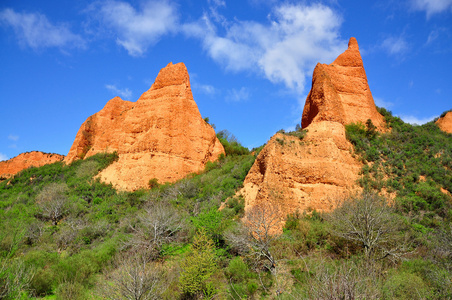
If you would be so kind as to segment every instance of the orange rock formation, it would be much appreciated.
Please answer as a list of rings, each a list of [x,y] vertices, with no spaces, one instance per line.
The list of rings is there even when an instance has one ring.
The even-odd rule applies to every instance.
[[[355,181],[359,178],[359,172],[362,166],[352,155],[353,146],[346,140],[344,126],[338,122],[320,121],[309,125],[306,136],[301,140],[299,138],[279,133],[273,136],[258,156],[254,164],[250,170],[244,182],[244,186],[240,193],[245,197],[245,209],[264,203],[278,207],[283,218],[296,211],[302,212],[311,209],[319,211],[328,210],[334,206],[336,200],[352,192],[360,191]]]
[[[329,210],[334,207],[338,199],[361,190],[357,183],[362,165],[353,154],[353,147],[346,139],[344,125],[354,122],[365,122],[369,119],[381,130],[385,130],[384,118],[377,112],[368,84],[366,75],[356,39],[351,37],[347,51],[343,52],[331,65],[317,64],[314,71],[311,90],[307,98],[302,117],[302,127],[307,130],[307,134],[301,141],[296,137],[280,134],[274,135],[258,156],[244,182],[244,186],[240,193],[245,197],[245,210],[257,205],[274,205],[278,208],[283,219],[290,213],[312,209],[321,210]]]
[[[313,122],[320,121],[331,121],[338,122],[344,125],[354,122],[360,122],[365,123],[369,118],[380,130],[384,130],[384,118],[380,115],[376,109],[372,95],[368,85],[367,79],[359,49],[356,39],[352,37],[349,42],[347,50],[343,53],[330,65],[322,64],[318,63],[314,70],[311,90],[307,97],[302,117],[302,127],[305,128]]]
[[[452,134],[452,111],[448,112],[447,112],[445,116],[438,119],[436,122],[439,128],[445,132],[450,133]]]
[[[38,167],[60,161],[64,159],[64,155],[45,153],[38,151],[32,151],[30,152],[22,153],[15,157],[6,161],[0,161],[0,177],[4,177],[9,178],[21,171],[30,167]]]
[[[111,99],[102,110],[88,118],[80,128],[65,161],[69,163],[77,159],[88,157],[100,152],[118,152],[119,159],[99,174],[102,181],[112,184],[121,190],[135,190],[141,188],[146,188],[150,179],[157,178],[160,183],[176,181],[191,173],[201,171],[207,162],[216,160],[220,154],[224,153],[223,147],[216,137],[214,129],[202,119],[192,95],[187,69],[183,63],[174,64],[170,63],[160,71],[153,85],[135,103],[122,100],[118,97]]]

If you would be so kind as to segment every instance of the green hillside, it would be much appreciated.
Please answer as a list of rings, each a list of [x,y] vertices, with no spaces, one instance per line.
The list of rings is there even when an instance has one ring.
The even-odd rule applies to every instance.
[[[289,215],[282,234],[273,234],[278,224],[277,211],[271,207],[258,207],[247,212],[244,223],[238,221],[245,216],[243,199],[234,197],[255,159],[232,135],[225,131],[218,134],[228,154],[215,163],[209,163],[202,174],[194,174],[173,184],[158,184],[156,180],[150,180],[150,189],[133,192],[120,192],[96,179],[95,175],[118,157],[114,154],[101,154],[67,165],[60,163],[24,170],[11,179],[0,182],[0,299],[307,299],[452,299],[452,201],[452,135],[441,132],[433,122],[418,127],[409,125],[381,109],[391,130],[383,134],[377,133],[371,124],[347,126],[347,137],[355,145],[355,152],[364,163],[360,183],[366,192],[347,199],[338,199],[338,208],[330,213],[306,212]]]

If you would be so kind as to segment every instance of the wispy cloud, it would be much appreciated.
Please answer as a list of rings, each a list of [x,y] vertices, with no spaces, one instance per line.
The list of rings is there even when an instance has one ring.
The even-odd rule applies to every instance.
[[[429,18],[433,15],[444,12],[452,12],[452,0],[411,0],[410,3],[412,9],[420,11],[425,11],[428,19]]]
[[[86,44],[83,38],[79,35],[72,33],[67,24],[53,24],[48,20],[46,16],[39,13],[19,13],[14,11],[13,9],[8,8],[0,11],[0,24],[7,26],[12,27],[15,33],[20,45],[29,47],[35,49],[54,47],[61,48],[67,47],[74,48],[85,48]]]
[[[132,91],[131,91],[127,88],[121,89],[112,84],[108,84],[104,86],[109,90],[112,91],[115,95],[119,95],[123,100],[130,100],[132,96]]]
[[[19,140],[19,136],[11,134],[8,136],[8,139],[14,141],[18,141]]]
[[[178,18],[176,11],[175,5],[167,1],[146,1],[142,3],[139,9],[134,8],[130,3],[119,1],[103,1],[91,8],[93,14],[100,18],[102,25],[112,29],[117,38],[116,39],[117,44],[125,48],[130,56],[140,56],[144,54],[149,47],[159,41],[162,36],[175,30]]]
[[[211,85],[204,84],[200,84],[195,82],[195,83],[192,84],[192,88],[200,93],[207,95],[214,95],[217,91],[215,87]]]
[[[207,13],[197,22],[183,25],[183,30],[187,35],[201,40],[205,50],[215,61],[231,71],[252,71],[260,73],[272,82],[277,83],[282,83],[289,88],[300,92],[304,90],[306,77],[311,75],[316,62],[329,62],[346,49],[346,42],[340,39],[339,28],[342,22],[341,16],[329,7],[321,4],[305,5],[301,4],[297,5],[285,4],[274,8],[267,23],[259,23],[254,21],[226,20],[219,22],[217,17]]]
[[[383,107],[388,109],[389,108],[395,105],[393,104],[395,103],[389,102],[391,101],[386,101],[383,99],[378,97],[374,97],[375,105],[379,107]]]
[[[415,117],[417,116],[407,115],[399,115],[399,116],[404,122],[409,123],[415,125],[421,125],[431,121],[438,116],[433,116],[421,118]]]
[[[239,88],[241,89],[232,89],[227,92],[226,100],[228,101],[237,102],[244,101],[248,100],[251,94],[248,88],[244,87]]]
[[[381,48],[386,52],[391,55],[401,55],[409,51],[410,47],[408,43],[402,35],[398,36],[392,36],[385,38],[381,44]]]
[[[0,153],[0,161],[4,161],[9,159],[8,156],[4,155],[6,154]]]

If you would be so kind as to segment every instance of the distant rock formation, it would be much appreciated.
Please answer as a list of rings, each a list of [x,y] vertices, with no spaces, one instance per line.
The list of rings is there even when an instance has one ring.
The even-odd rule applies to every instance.
[[[439,128],[445,132],[450,133],[452,134],[452,111],[448,111],[445,116],[440,118],[435,122],[438,126]]]
[[[30,167],[38,167],[60,161],[64,160],[64,156],[62,155],[50,153],[46,153],[38,151],[32,151],[30,152],[22,153],[15,157],[6,161],[0,161],[0,178],[7,178],[11,177],[21,171]]]
[[[352,37],[349,42],[347,50],[336,58],[332,64],[328,65],[318,63],[314,70],[311,90],[307,97],[302,117],[302,128],[306,128],[311,122],[328,121],[338,122],[344,125],[354,122],[360,122],[364,123],[370,118],[374,125],[381,130],[384,130],[384,117],[377,112],[374,102],[368,83],[357,41]]]
[[[111,152],[118,151],[119,159],[99,174],[101,180],[123,190],[134,190],[147,187],[150,179],[157,178],[160,183],[173,182],[182,178],[191,173],[201,171],[207,162],[216,160],[220,154],[224,153],[223,147],[216,137],[214,129],[203,120],[192,95],[187,69],[183,63],[174,64],[170,63],[160,71],[153,85],[135,102],[124,101],[118,97],[111,99],[102,110],[88,118],[79,129],[74,142],[65,160],[68,163],[102,152]]]
[[[256,205],[269,204],[278,207],[284,220],[288,213],[301,212],[314,209],[318,211],[330,210],[335,205],[335,201],[349,194],[361,190],[356,184],[362,165],[353,155],[353,147],[347,140],[345,136],[345,127],[338,122],[324,121],[309,124],[306,136],[301,140],[296,137],[278,133],[274,135],[260,153],[245,179],[244,186],[240,192],[245,200],[245,210]]]

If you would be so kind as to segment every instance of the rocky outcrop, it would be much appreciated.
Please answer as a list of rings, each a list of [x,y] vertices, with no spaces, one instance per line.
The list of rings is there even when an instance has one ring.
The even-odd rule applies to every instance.
[[[369,118],[380,130],[384,130],[384,118],[377,112],[374,102],[368,83],[357,41],[352,37],[349,42],[348,49],[343,53],[330,65],[322,64],[318,63],[314,70],[311,90],[307,97],[302,117],[302,128],[306,128],[310,124],[314,122],[325,121],[329,121],[338,122],[344,125],[354,122],[360,122],[365,123]]]
[[[170,63],[160,71],[153,85],[135,102],[124,101],[117,97],[110,100],[102,110],[88,118],[80,128],[65,161],[69,163],[77,159],[88,157],[100,152],[118,152],[119,159],[101,172],[98,176],[105,182],[110,183],[122,190],[134,190],[147,187],[150,179],[157,178],[160,183],[176,181],[191,173],[201,171],[207,162],[216,160],[220,154],[224,153],[223,147],[216,137],[214,129],[202,119],[192,95],[187,69],[183,63],[174,64]]]
[[[440,118],[435,122],[438,126],[439,128],[445,132],[450,133],[452,134],[452,111],[448,111],[444,116]]]
[[[32,151],[30,152],[22,153],[15,157],[6,161],[0,161],[0,178],[7,178],[11,177],[21,171],[30,167],[38,167],[60,161],[64,160],[64,156],[62,155],[50,153],[46,153],[38,151]]]
[[[303,139],[279,133],[273,136],[258,156],[244,182],[244,186],[240,192],[245,199],[245,211],[256,205],[274,206],[278,208],[283,221],[289,213],[313,210],[323,211],[332,209],[340,199],[361,190],[357,182],[362,165],[355,157],[352,145],[346,140],[344,125],[359,122],[366,123],[369,118],[380,131],[385,131],[384,117],[377,112],[369,86],[356,39],[351,37],[347,50],[330,65],[318,63],[314,70],[311,90],[307,98],[302,117],[302,128],[308,132]]]
[[[346,140],[344,127],[340,122],[320,121],[309,125],[306,136],[301,140],[297,137],[287,135],[279,133],[273,136],[257,157],[244,182],[244,186],[240,192],[245,200],[245,210],[260,204],[277,206],[284,220],[288,213],[308,211],[314,209],[318,211],[330,210],[338,199],[351,193],[360,191],[356,183],[362,165],[353,155],[353,146]]]

